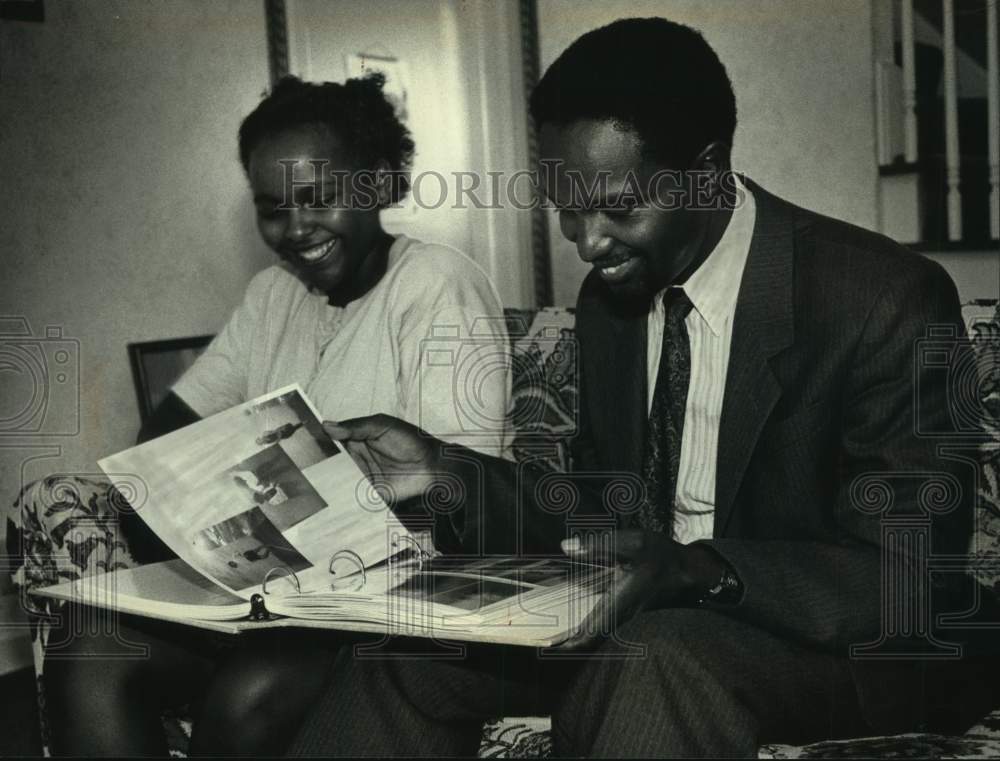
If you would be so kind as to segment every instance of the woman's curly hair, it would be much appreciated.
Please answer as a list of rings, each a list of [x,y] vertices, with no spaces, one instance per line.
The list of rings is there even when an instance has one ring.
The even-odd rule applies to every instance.
[[[256,108],[242,122],[239,132],[239,152],[243,168],[248,171],[250,154],[262,141],[287,129],[309,124],[323,124],[342,141],[359,169],[375,169],[380,161],[385,161],[392,171],[391,202],[396,203],[405,197],[410,187],[409,177],[415,146],[409,131],[398,118],[394,108],[383,92],[385,77],[382,73],[374,72],[362,78],[347,79],[343,84],[331,82],[305,82],[291,75],[282,78]]]

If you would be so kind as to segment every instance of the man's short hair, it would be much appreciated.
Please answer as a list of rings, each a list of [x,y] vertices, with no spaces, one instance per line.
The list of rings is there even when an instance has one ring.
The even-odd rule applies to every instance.
[[[712,141],[722,141],[731,147],[736,124],[736,104],[731,82],[720,59],[697,30],[662,18],[625,18],[587,33],[571,44],[547,70],[530,97],[530,111],[539,129],[548,122],[562,127],[580,119],[609,119],[636,131],[642,140],[646,155],[661,166],[686,170],[702,150]]]

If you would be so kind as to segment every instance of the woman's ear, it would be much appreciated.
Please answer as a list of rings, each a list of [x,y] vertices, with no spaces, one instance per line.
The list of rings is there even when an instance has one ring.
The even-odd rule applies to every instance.
[[[378,200],[379,208],[385,208],[393,203],[392,193],[393,181],[393,172],[387,161],[381,158],[375,167],[375,187]]]

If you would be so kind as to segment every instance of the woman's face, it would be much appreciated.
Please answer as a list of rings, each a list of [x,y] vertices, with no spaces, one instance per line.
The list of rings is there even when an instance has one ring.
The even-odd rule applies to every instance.
[[[366,262],[378,244],[381,233],[376,200],[371,188],[359,192],[353,162],[339,139],[324,125],[304,125],[286,130],[264,139],[250,154],[248,172],[257,215],[258,228],[264,240],[282,259],[290,264],[300,279],[308,286],[329,294],[334,301],[338,292],[348,292],[366,277]]]

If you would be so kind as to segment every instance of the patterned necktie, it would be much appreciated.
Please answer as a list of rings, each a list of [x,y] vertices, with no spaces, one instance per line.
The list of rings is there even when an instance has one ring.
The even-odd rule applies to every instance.
[[[647,490],[647,497],[636,517],[638,528],[672,534],[675,496],[691,365],[689,338],[684,320],[693,306],[681,288],[670,288],[663,296],[665,311],[663,341],[650,414],[643,472]]]

